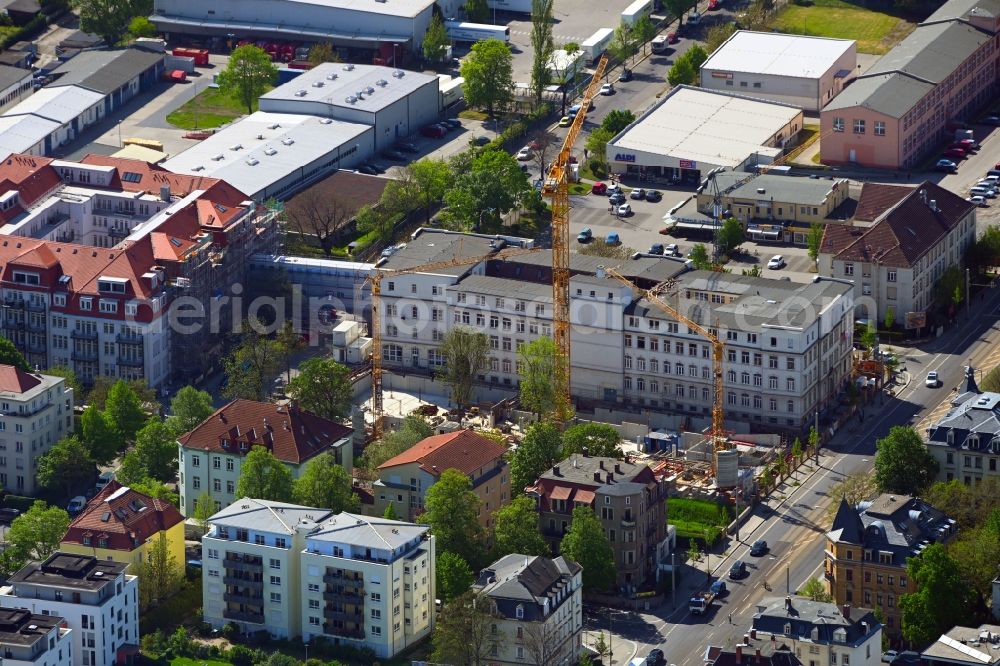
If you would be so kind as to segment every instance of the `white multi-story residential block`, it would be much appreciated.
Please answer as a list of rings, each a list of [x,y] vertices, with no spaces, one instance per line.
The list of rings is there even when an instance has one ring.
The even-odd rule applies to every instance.
[[[42,563],[30,563],[11,576],[6,586],[0,588],[0,608],[27,610],[34,614],[46,614],[63,618],[67,628],[71,629],[73,660],[74,666],[112,666],[139,645],[137,577],[125,573],[128,564],[111,561],[99,560],[92,556],[56,552]]]
[[[823,278],[808,284],[688,269],[682,260],[642,257],[623,261],[617,270],[644,290],[668,281],[673,285],[664,295],[674,308],[716,333],[725,346],[725,400],[727,421],[744,427],[799,432],[812,424],[817,413],[833,403],[849,375],[853,337],[854,294],[850,283]],[[526,343],[552,334],[552,290],[548,251],[427,272],[393,276],[389,271],[462,256],[475,259],[501,247],[494,240],[424,230],[385,262],[380,303],[384,366],[431,371],[445,362],[439,345],[448,331],[461,325],[488,334],[491,348],[490,368],[478,379],[485,385],[517,386],[518,350]],[[572,394],[577,401],[709,418],[712,404],[712,351],[709,341],[652,304],[640,294],[605,273],[598,258],[573,255],[570,291]]]
[[[74,393],[62,377],[26,372],[13,366],[0,365],[0,485],[19,495],[35,495],[37,460],[57,441],[73,432]]]
[[[33,614],[29,611],[17,609],[0,609],[0,651],[5,666],[70,666],[74,663],[73,658],[71,629],[65,627],[63,618],[52,615]]]
[[[306,537],[306,548],[302,553],[301,572],[303,641],[320,635],[336,643],[371,649],[378,658],[390,658],[419,642],[432,633],[435,619],[435,541],[427,526],[345,513],[328,518]]]
[[[758,603],[752,622],[754,633],[747,650],[748,653],[762,642],[784,642],[803,664],[809,663],[813,666],[878,666],[882,660],[882,626],[871,609],[855,608],[848,604],[840,607],[833,603],[819,602],[796,596],[780,598],[765,598]]]
[[[238,499],[236,489],[244,459],[254,445],[264,447],[289,468],[294,478],[298,478],[310,461],[322,454],[329,455],[350,474],[353,468],[352,429],[297,408],[294,404],[284,405],[237,399],[221,408],[191,431],[178,438],[180,507],[184,516],[191,516],[199,497],[207,491],[211,496],[216,512]]]
[[[230,621],[247,634],[266,629],[275,638],[289,638],[301,635],[300,598],[300,561],[306,534],[331,513],[327,510],[283,503],[244,498],[230,505],[209,519],[210,529],[203,539],[203,609],[205,621],[219,629]]]
[[[582,597],[582,567],[561,557],[548,558],[510,553],[481,571],[474,589],[489,598],[495,605],[497,617],[491,629],[492,640],[487,662],[498,665],[549,664],[555,666],[576,664],[582,648],[583,620]]]

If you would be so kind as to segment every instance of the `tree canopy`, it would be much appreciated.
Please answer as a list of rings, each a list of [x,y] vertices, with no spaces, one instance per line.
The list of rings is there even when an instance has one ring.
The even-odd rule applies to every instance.
[[[967,625],[970,618],[967,587],[960,574],[958,565],[941,544],[934,543],[926,547],[919,556],[909,558],[907,562],[907,573],[918,591],[903,595],[899,602],[902,613],[901,627],[904,638],[918,645],[928,645],[956,625]]]
[[[106,465],[110,463],[125,446],[125,442],[119,431],[115,427],[107,413],[100,410],[94,405],[90,405],[83,412],[80,418],[80,424],[82,441],[86,444],[91,458],[99,464]]]
[[[0,337],[0,364],[13,366],[25,371],[31,371],[31,368],[23,355],[16,347],[12,341],[5,337]]]
[[[602,121],[601,128],[607,130],[612,136],[616,135],[623,130],[629,125],[634,122],[636,118],[634,113],[630,110],[626,109],[611,109]]]
[[[451,388],[451,397],[461,411],[471,402],[474,383],[479,375],[483,374],[489,365],[489,340],[486,334],[470,328],[460,326],[450,329],[445,335],[438,348],[445,358],[445,366],[440,378]]]
[[[436,585],[439,598],[445,603],[468,591],[473,582],[473,572],[468,563],[457,554],[445,551],[438,554],[436,561]]]
[[[177,460],[178,452],[176,434],[169,426],[158,417],[154,417],[137,433],[135,445],[127,451],[122,461],[122,469],[127,470],[117,476],[123,484],[148,478],[161,482],[172,482],[177,474]]]
[[[622,458],[623,454],[620,447],[621,437],[617,430],[612,426],[602,423],[584,423],[568,427],[563,435],[563,444],[560,457],[564,459],[576,454],[583,453],[583,449],[587,448],[589,456]]]
[[[134,441],[137,433],[143,426],[147,418],[146,414],[143,410],[140,397],[128,382],[124,380],[118,380],[110,389],[105,404],[104,411],[112,426],[124,441]]]
[[[87,446],[75,436],[69,436],[58,441],[45,453],[39,457],[36,475],[39,483],[44,487],[51,490],[61,487],[67,497],[71,494],[74,487],[93,478],[95,466]]]
[[[513,79],[512,54],[507,44],[497,39],[490,39],[475,42],[468,57],[462,62],[460,72],[465,81],[463,87],[466,101],[469,106],[483,108],[491,118],[495,116],[496,112],[507,107],[513,98]]]
[[[385,433],[380,440],[373,442],[366,447],[363,455],[362,466],[372,474],[384,462],[408,449],[418,442],[434,434],[433,430],[425,420],[418,415],[412,414],[405,418],[396,431]]]
[[[167,425],[178,435],[189,432],[215,412],[211,395],[192,386],[184,386],[175,395],[171,401],[170,406],[171,415],[167,420]]]
[[[497,559],[509,554],[551,556],[551,550],[539,531],[539,517],[533,500],[522,495],[515,498],[508,504],[497,510],[494,515],[494,536],[491,557]]]
[[[451,226],[464,230],[470,230],[479,226],[479,221],[489,222],[520,205],[525,195],[531,188],[527,178],[514,157],[505,151],[488,149],[479,151],[474,155],[453,159],[451,166],[454,173],[453,185],[444,195],[443,199],[448,208],[446,216]]]
[[[583,566],[583,587],[585,591],[603,592],[608,590],[616,581],[616,572],[613,549],[599,519],[590,506],[577,506],[572,512],[572,522],[560,545],[560,553],[566,558]]]
[[[875,482],[882,492],[906,495],[918,495],[931,484],[938,470],[937,463],[927,450],[919,434],[912,427],[902,426],[893,426],[887,436],[875,442],[877,450],[874,465]]]
[[[286,502],[291,501],[293,484],[291,471],[267,449],[261,446],[253,446],[242,463],[240,475],[236,487],[236,496],[257,499]]]
[[[719,252],[722,255],[729,255],[741,245],[745,239],[745,235],[742,223],[734,217],[728,217],[722,223],[717,233]]]
[[[422,49],[425,59],[431,62],[439,62],[444,59],[447,48],[451,42],[439,13],[433,13],[422,43]]]
[[[495,624],[496,611],[495,604],[488,596],[468,590],[444,605],[438,618],[432,639],[433,647],[432,660],[437,663],[446,664],[460,664],[472,666],[480,666],[488,662],[493,645],[502,643],[504,639],[503,631],[492,633],[492,629]]]
[[[554,47],[552,32],[553,12],[554,0],[532,0],[531,20],[532,24],[530,38],[532,49],[531,84],[531,90],[536,106],[541,102],[543,90],[551,83],[551,72],[548,66]]]
[[[146,17],[153,13],[153,0],[73,0],[72,4],[79,10],[80,20],[80,27],[83,31],[100,36],[105,42],[108,47],[114,48],[125,36],[134,17]]]
[[[285,390],[288,396],[297,400],[302,408],[324,418],[339,422],[350,414],[353,396],[349,368],[332,359],[316,357],[303,361],[299,366],[299,374],[290,381]]]
[[[530,425],[521,441],[511,455],[509,464],[511,473],[511,495],[515,496],[523,493],[525,488],[534,484],[540,475],[554,464],[560,460],[561,440],[559,431],[551,421],[542,421]]]
[[[44,560],[58,549],[61,540],[69,526],[70,518],[67,512],[59,507],[47,505],[44,501],[37,500],[27,512],[14,519],[7,535],[12,548],[24,560]]]
[[[323,508],[338,513],[343,511],[358,512],[361,507],[359,498],[353,491],[353,479],[343,466],[336,463],[335,456],[329,452],[317,456],[307,464],[300,477],[294,481],[293,488],[294,501],[302,505]]]
[[[234,49],[224,70],[217,75],[217,83],[223,92],[235,98],[245,106],[248,114],[253,112],[258,98],[277,82],[278,70],[265,50],[253,44],[248,44]]]
[[[419,518],[419,522],[429,525],[436,538],[438,552],[450,552],[460,557],[472,567],[477,567],[483,563],[484,555],[484,536],[479,520],[480,499],[472,490],[472,485],[467,475],[455,469],[447,469],[442,472],[439,478],[426,492],[424,504],[426,510]]]
[[[518,351],[519,400],[522,407],[540,417],[553,411],[556,405],[555,379],[557,370],[557,352],[554,341],[548,337],[539,337],[521,347]]]
[[[239,343],[223,361],[226,383],[222,391],[223,395],[229,398],[241,398],[251,400],[262,401],[267,393],[267,381],[279,369],[280,355],[277,343],[261,335],[258,322],[246,319],[241,326],[243,333]]]

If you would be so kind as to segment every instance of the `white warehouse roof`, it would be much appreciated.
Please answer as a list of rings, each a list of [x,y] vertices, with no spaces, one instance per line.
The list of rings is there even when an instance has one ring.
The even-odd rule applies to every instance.
[[[736,168],[743,164],[749,155],[777,155],[781,150],[766,146],[772,137],[801,114],[800,110],[788,105],[766,102],[724,93],[683,86],[679,86],[608,143],[616,148],[678,157],[696,162]]]
[[[3,115],[8,116],[27,114],[32,114],[55,121],[62,125],[68,124],[92,107],[105,99],[103,94],[83,88],[79,86],[43,87],[13,107],[7,110]]]
[[[808,78],[818,78],[831,69],[840,58],[856,44],[853,40],[803,36],[769,32],[765,33],[741,30],[737,32],[713,52],[701,68],[705,70],[756,73],[777,76]]]
[[[222,178],[238,190],[253,196],[294,172],[356,140],[372,128],[366,125],[339,121],[308,115],[273,113],[258,111],[220,131],[163,163],[163,167],[173,172]]]
[[[13,153],[26,153],[52,133],[59,129],[59,123],[32,115],[20,115],[18,116],[6,116],[0,117],[0,159],[5,159]]]
[[[392,16],[415,17],[434,4],[435,0],[280,0],[295,5],[303,5],[337,9]]]
[[[321,103],[333,107],[376,112],[414,92],[424,86],[432,83],[436,86],[437,76],[380,66],[334,63],[324,63],[304,72],[288,82],[273,89],[260,97],[260,109],[266,111],[278,111],[279,102],[281,110],[287,110],[289,103],[302,102]]]

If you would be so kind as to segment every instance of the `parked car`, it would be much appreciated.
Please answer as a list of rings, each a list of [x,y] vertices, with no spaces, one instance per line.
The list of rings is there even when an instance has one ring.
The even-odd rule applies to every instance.
[[[729,571],[729,579],[740,579],[744,577],[749,573],[746,564],[742,560],[736,560],[731,567]]]
[[[645,199],[646,193],[644,189],[640,188],[636,188],[631,191],[628,198],[635,200],[641,200]]]
[[[609,232],[605,239],[605,244],[610,245],[619,245],[621,242],[618,233],[614,232]]]
[[[633,74],[631,70],[622,68],[623,69],[618,78],[618,82],[628,82],[632,80]]]
[[[516,155],[516,159],[519,161],[525,161],[530,159],[532,155],[532,151],[530,147],[525,146],[520,149]]]
[[[665,248],[665,256],[677,257],[681,257],[682,255],[677,244],[668,244]]]
[[[652,244],[646,254],[663,255],[665,250],[664,245],[665,244],[659,243]]]
[[[679,42],[679,37],[676,31],[672,31],[674,32],[669,32],[667,36],[667,40],[669,44],[675,44]]]
[[[592,231],[589,227],[585,227],[577,236],[577,242],[582,243],[588,243],[593,239],[593,235]]]
[[[591,192],[592,194],[601,195],[607,195],[607,185],[602,182],[596,182],[592,185]]]
[[[996,198],[996,192],[992,188],[980,187],[972,187],[970,190],[970,195],[975,196],[982,196],[988,198]]]
[[[443,122],[453,129],[458,130],[464,128],[460,120],[456,118],[450,118],[443,121]]]
[[[115,478],[114,472],[110,471],[106,471],[99,475],[99,476],[95,486],[98,490],[103,489],[109,482]]]
[[[15,519],[21,515],[21,510],[14,508],[0,508],[0,524],[10,525],[13,521]]]
[[[728,594],[728,590],[726,584],[723,580],[715,580],[710,587],[710,592],[717,597],[723,597]]]
[[[487,136],[476,136],[470,140],[470,144],[471,143],[477,146],[484,146],[490,142]]]
[[[646,201],[653,203],[658,202],[662,200],[662,195],[659,191],[655,190],[648,190],[646,193]]]
[[[366,164],[362,164],[357,167],[356,172],[367,175],[376,175],[379,173],[375,169],[370,166]]]
[[[599,94],[607,96],[615,93],[614,89],[613,84],[609,83],[604,83],[599,90]]]
[[[982,123],[995,126],[1000,125],[1000,116],[996,115],[990,115],[982,119]]]
[[[558,123],[558,127],[568,127],[572,124],[573,120],[573,116],[567,115],[561,118]]]
[[[419,152],[419,150],[413,143],[407,142],[400,142],[395,145],[396,149],[402,152],[407,153],[414,154]]]
[[[627,203],[623,203],[618,206],[617,213],[619,216],[626,217],[630,216],[632,213],[631,205]]]
[[[942,157],[956,160],[960,160],[966,158],[966,154],[964,150],[960,148],[948,148],[942,152]]]
[[[935,171],[943,172],[948,173],[955,173],[957,170],[957,164],[949,159],[939,159],[935,166]]]
[[[749,550],[751,556],[762,556],[767,553],[768,549],[768,545],[766,541],[762,540],[757,540],[751,545],[750,552]]]
[[[67,505],[66,510],[70,516],[74,516],[80,513],[86,505],[87,499],[83,496],[74,496]]]
[[[894,650],[888,650],[883,653],[882,658],[882,662],[886,663],[891,665],[895,660],[898,656],[898,651]]]
[[[986,199],[982,196],[974,195],[975,196],[970,196],[967,200],[977,206],[982,207],[986,207],[989,205]]]
[[[622,193],[622,189],[620,183],[615,182],[608,186],[608,193],[609,195],[618,193]]]
[[[582,107],[581,103],[574,103],[568,110],[569,115],[576,115]],[[588,111],[593,110],[594,106],[592,101],[587,110]]]
[[[399,162],[404,162],[408,159],[397,150],[387,150],[382,153],[383,157],[389,160]]]
[[[421,128],[420,133],[424,137],[436,139],[441,138],[446,135],[446,130],[437,125],[429,125]]]
[[[619,191],[614,193],[609,196],[609,202],[613,205],[619,205],[625,203],[626,199],[624,194]]]
[[[698,12],[691,12],[688,17],[687,24],[691,26],[696,26],[700,25],[702,18],[701,14]]]
[[[939,374],[935,371],[929,371],[925,379],[925,386],[933,388],[937,388],[940,384]]]
[[[648,654],[645,661],[645,666],[663,666],[667,663],[662,649],[658,648],[653,648]]]
[[[709,0],[707,7],[707,11],[715,11],[720,9],[720,4],[719,0]]]
[[[774,255],[768,262],[767,267],[768,269],[777,270],[783,268],[786,264],[784,259],[782,255]]]
[[[978,151],[980,147],[979,145],[975,140],[966,138],[968,139],[962,139],[956,142],[956,143],[968,153]]]

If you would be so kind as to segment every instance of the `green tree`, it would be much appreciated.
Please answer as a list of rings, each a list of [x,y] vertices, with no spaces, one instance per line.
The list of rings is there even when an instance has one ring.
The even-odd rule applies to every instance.
[[[319,42],[310,47],[307,58],[309,62],[315,65],[330,62],[340,62],[339,56],[331,43],[327,42]]]
[[[524,437],[511,456],[510,463],[512,495],[521,495],[526,487],[533,485],[544,472],[560,459],[561,440],[559,431],[551,421],[541,421],[528,426]]]
[[[70,517],[66,511],[56,506],[48,506],[44,501],[36,500],[30,509],[12,522],[7,534],[8,540],[15,552],[25,560],[44,560],[58,549],[61,540],[69,527]]]
[[[821,249],[824,232],[824,226],[818,223],[812,223],[807,236],[807,250],[809,258],[812,260],[815,269]]]
[[[892,306],[888,306],[885,314],[883,323],[886,330],[890,330],[893,328],[895,321],[895,311]]]
[[[156,26],[145,16],[136,16],[129,21],[128,32],[133,38],[150,38],[155,37],[158,33]]]
[[[277,343],[263,336],[258,330],[259,324],[246,319],[241,326],[243,334],[238,344],[223,361],[223,365],[226,377],[226,384],[221,392],[228,398],[241,398],[251,400],[262,401],[266,394],[267,380],[278,370],[280,358]]]
[[[813,601],[828,603],[832,601],[832,596],[827,592],[824,584],[817,578],[810,578],[796,593],[797,595],[811,599]]]
[[[322,453],[307,464],[300,477],[293,484],[293,496],[295,502],[302,505],[327,509],[335,513],[346,511],[355,513],[361,510],[360,498],[353,491],[353,479],[344,467],[336,462],[334,455],[330,453]]]
[[[258,98],[277,82],[278,71],[267,52],[251,43],[234,49],[224,70],[217,75],[217,82],[221,91],[239,101],[247,110],[248,114],[253,113]]]
[[[869,353],[873,350],[876,345],[878,340],[877,329],[875,323],[871,321],[869,321],[864,331],[860,337],[859,341]]]
[[[358,231],[363,234],[375,233],[377,241],[388,241],[391,237],[394,217],[381,205],[373,206],[365,203],[355,214],[355,222]],[[391,185],[396,181],[390,181]],[[390,189],[387,184],[386,190]]]
[[[425,210],[425,223],[430,224],[432,207],[441,202],[452,183],[452,174],[448,163],[440,159],[424,158],[411,164],[405,168],[404,177],[411,185],[415,198]]]
[[[493,633],[497,615],[495,603],[485,595],[468,590],[444,605],[438,618],[432,638],[433,649],[432,662],[447,664],[461,664],[465,666],[483,666],[490,662],[490,655],[493,646],[502,644],[505,639],[503,632]]]
[[[31,368],[20,351],[16,347],[12,341],[4,337],[0,337],[0,364],[13,366],[27,372],[31,372]]]
[[[607,143],[616,136],[607,129],[603,127],[598,127],[591,131],[586,140],[585,145],[592,159],[597,159],[602,164],[607,164],[606,148]]]
[[[729,217],[723,221],[717,235],[719,251],[720,255],[729,255],[741,245],[745,240],[745,235],[742,223],[734,217]]]
[[[451,42],[440,15],[434,12],[431,19],[422,44],[422,48],[425,59],[433,63],[438,63],[444,59],[447,49]]]
[[[468,563],[460,556],[451,552],[445,551],[438,554],[436,562],[436,582],[437,592],[442,602],[446,603],[468,591],[473,583],[473,572]]]
[[[808,451],[814,455],[818,455],[819,446],[820,444],[820,437],[819,432],[815,426],[811,426],[809,432],[807,441],[808,447]]]
[[[736,26],[734,22],[730,21],[729,22],[716,24],[709,28],[706,35],[705,44],[705,50],[709,53],[714,52],[736,32]]]
[[[175,432],[158,417],[152,417],[137,434],[135,445],[123,456],[122,467],[129,471],[125,474],[119,474],[118,478],[122,483],[149,478],[162,482],[172,482],[177,474],[177,463],[178,449]]]
[[[266,500],[288,502],[292,500],[293,483],[291,471],[267,449],[261,446],[253,446],[242,463],[240,476],[236,486],[236,495],[241,498],[245,497]]]
[[[215,412],[211,395],[205,391],[198,390],[192,386],[185,386],[178,391],[170,402],[170,415],[167,420],[167,424],[175,434],[180,435],[192,430]]]
[[[70,436],[59,440],[45,453],[39,457],[36,474],[39,484],[48,489],[54,490],[58,487],[62,488],[67,497],[72,493],[73,488],[93,478],[94,472],[94,464],[87,446],[75,436]]]
[[[467,18],[470,22],[485,23],[490,19],[490,12],[487,0],[466,0],[464,7]]]
[[[73,389],[75,405],[81,405],[84,399],[85,394],[76,374],[72,369],[65,366],[56,366],[45,369],[45,374],[52,376],[64,377],[65,381],[65,387]]]
[[[708,58],[708,54],[703,47],[697,44],[693,44],[685,53],[683,57],[690,62],[694,71],[697,74],[701,67]]]
[[[167,502],[179,508],[179,497],[172,487],[149,478],[129,484],[132,489],[147,496]]]
[[[97,463],[103,465],[109,464],[125,446],[124,440],[119,432],[115,428],[108,415],[100,410],[96,406],[92,405],[85,409],[80,418],[82,440],[87,445],[91,458]]]
[[[302,408],[324,418],[339,422],[350,414],[353,397],[353,392],[349,368],[329,358],[315,357],[302,362],[299,366],[299,374],[288,383],[286,390],[288,396],[297,400]]]
[[[623,64],[636,53],[637,49],[636,39],[631,27],[622,21],[615,29],[612,39],[608,47],[609,52],[615,60],[622,62]]]
[[[585,591],[605,592],[615,583],[616,573],[613,549],[599,519],[589,506],[577,506],[572,512],[572,522],[560,545],[560,553],[569,560],[580,564],[583,568],[583,587]]]
[[[497,510],[494,516],[494,544],[491,557],[497,559],[509,554],[551,556],[551,550],[539,531],[539,517],[533,500],[523,495],[514,498],[510,503]]]
[[[1000,366],[997,366],[988,372],[978,384],[981,391],[1000,392]]]
[[[703,243],[696,243],[692,248],[689,255],[695,269],[702,270],[711,270],[712,266],[712,262],[706,247]]]
[[[553,339],[545,337],[540,337],[520,347],[518,351],[519,402],[523,408],[532,412],[540,417],[553,411],[556,405],[555,379],[557,367],[557,352]]]
[[[143,409],[139,396],[128,382],[119,379],[110,389],[105,405],[104,412],[109,421],[124,441],[134,441],[136,435],[146,422],[147,416]]]
[[[417,415],[412,414],[407,416],[396,431],[384,434],[382,438],[373,442],[366,447],[364,452],[361,466],[371,474],[375,472],[379,466],[391,458],[405,451],[418,442],[434,434],[433,430],[424,419]]]
[[[645,52],[647,43],[651,41],[656,34],[656,29],[652,21],[648,15],[642,15],[635,23],[632,30],[636,41],[641,46],[643,54]]]
[[[139,582],[139,600],[140,608],[149,608],[172,595],[178,588],[183,578],[181,566],[176,557],[170,552],[169,543],[164,533],[160,532],[158,538],[154,538],[153,543],[146,548],[146,557],[139,559],[135,566],[134,574],[138,576]]]
[[[970,531],[980,527],[988,521],[997,496],[1000,496],[1000,483],[995,479],[987,478],[972,486],[967,486],[957,479],[951,481],[934,483],[921,495],[928,503],[937,508],[956,521],[960,531]]]
[[[466,103],[470,106],[485,109],[490,118],[495,117],[497,111],[506,108],[513,98],[513,83],[512,54],[506,43],[496,39],[488,39],[473,44],[470,54],[462,63],[460,73],[465,80],[463,86]]]
[[[79,11],[80,21],[80,27],[83,31],[100,36],[108,47],[114,47],[120,42],[127,32],[133,17],[151,15],[153,10],[152,0],[73,0],[72,5]]]
[[[612,426],[604,423],[582,423],[567,428],[563,435],[563,442],[560,455],[564,460],[574,454],[581,454],[586,447],[589,456],[602,457],[611,457],[621,459],[623,455],[620,447],[621,437],[617,430]]]
[[[695,4],[694,0],[663,0],[663,4],[668,11],[670,16],[677,17],[679,25],[683,24],[683,18],[685,13],[692,8]]]
[[[906,495],[918,495],[931,484],[937,472],[938,466],[934,458],[930,455],[916,430],[906,426],[893,426],[888,435],[876,442],[877,450],[874,465],[874,476],[876,484],[882,492]]]
[[[551,73],[548,64],[554,50],[552,33],[553,13],[553,0],[532,0],[532,7],[531,18],[532,26],[530,36],[533,56],[531,70],[531,91],[534,98],[536,107],[541,103],[542,93],[551,82]]]
[[[206,489],[196,498],[192,517],[204,530],[210,518],[216,513],[215,504],[210,492]]]
[[[307,344],[303,339],[303,334],[296,330],[294,323],[290,320],[285,320],[276,334],[274,340],[277,350],[280,355],[285,371],[285,380],[286,384],[291,383],[291,373],[292,359],[297,352],[305,348]]]
[[[937,304],[942,307],[957,307],[964,299],[964,295],[965,279],[964,272],[958,265],[951,265],[942,273],[935,287],[935,299]]]
[[[460,411],[464,411],[472,399],[473,386],[477,376],[484,373],[489,365],[489,339],[486,334],[464,327],[456,327],[448,331],[441,342],[439,349],[445,359],[445,366],[440,378],[451,388],[451,397]]]
[[[429,525],[436,538],[437,548],[442,552],[453,552],[474,567],[478,567],[484,560],[483,531],[479,521],[480,500],[472,490],[472,483],[466,475],[455,469],[446,469],[441,474],[438,480],[427,489],[425,497],[425,511],[419,518],[419,522]]]
[[[761,269],[759,265],[755,264],[748,269],[742,269],[742,275],[752,277],[762,277],[762,273]]]
[[[627,109],[613,109],[606,115],[601,124],[601,128],[607,130],[612,137],[618,134],[629,125],[634,122],[636,118],[633,112]]]
[[[992,581],[997,577],[997,568],[1000,563],[1000,531],[994,526],[985,526],[959,533],[959,537],[948,546],[948,553],[956,563],[963,581],[968,590],[977,610],[985,612],[989,609],[992,598]]]
[[[803,451],[802,445],[800,440],[797,436],[793,443],[791,450],[791,455],[796,461],[800,461],[802,457]]]
[[[482,219],[484,212],[489,212],[488,220],[498,220],[500,214],[506,213],[520,204],[531,187],[515,158],[504,150],[482,150],[471,157],[467,164],[461,161],[453,161],[452,166],[455,176],[453,185],[442,198],[448,207],[447,216],[458,228],[471,229]]]
[[[395,503],[391,500],[386,507],[385,511],[383,513],[383,518],[390,520],[399,520],[395,508]]]
[[[667,77],[668,83],[673,87],[681,85],[692,85],[697,81],[698,73],[693,67],[689,59],[682,57],[677,59],[668,72]]]
[[[898,602],[902,612],[901,627],[904,638],[917,645],[927,645],[956,625],[967,625],[970,618],[967,587],[960,574],[958,564],[948,554],[943,545],[935,543],[925,548],[920,555],[907,559],[907,573],[917,592],[903,595]]]

